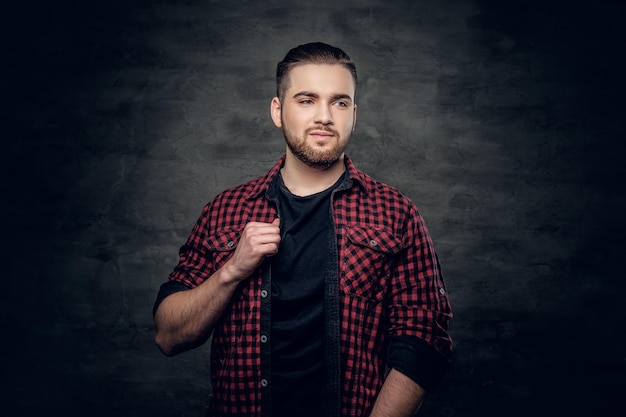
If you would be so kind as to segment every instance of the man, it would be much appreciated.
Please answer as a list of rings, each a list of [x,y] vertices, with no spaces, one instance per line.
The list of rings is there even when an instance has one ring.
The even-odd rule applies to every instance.
[[[322,43],[303,44],[289,51],[277,69],[277,96],[271,102],[271,117],[286,139],[286,155],[264,176],[221,193],[206,206],[186,243],[181,247],[179,263],[160,290],[155,304],[156,344],[168,357],[204,343],[212,333],[211,366],[213,396],[209,409],[210,416],[410,416],[419,408],[426,390],[436,387],[447,368],[452,343],[447,328],[452,315],[438,261],[425,225],[414,204],[396,190],[377,181],[357,169],[344,153],[355,127],[357,108],[355,101],[357,78],[355,66],[342,50]]]

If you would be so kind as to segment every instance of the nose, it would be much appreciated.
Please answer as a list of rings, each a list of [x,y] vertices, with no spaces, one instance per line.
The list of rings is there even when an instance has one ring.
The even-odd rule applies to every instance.
[[[332,125],[333,121],[331,109],[329,104],[321,103],[317,106],[317,110],[315,116],[315,122],[324,125]]]

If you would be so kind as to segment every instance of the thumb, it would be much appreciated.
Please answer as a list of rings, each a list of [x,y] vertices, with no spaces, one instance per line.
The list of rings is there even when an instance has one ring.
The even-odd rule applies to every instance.
[[[278,217],[274,219],[272,223],[274,225],[278,225],[280,224],[280,220]]]

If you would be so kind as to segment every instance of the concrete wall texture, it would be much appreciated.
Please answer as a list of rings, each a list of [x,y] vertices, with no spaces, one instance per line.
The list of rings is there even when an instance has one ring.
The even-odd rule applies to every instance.
[[[619,263],[624,257],[624,113],[623,100],[624,48],[623,12],[615,1],[550,2],[349,0],[305,2],[271,1],[132,1],[78,2],[62,1],[13,5],[4,17],[12,23],[4,38],[3,114],[8,116],[2,146],[2,246],[1,257],[2,367],[1,416],[83,415],[98,416],[201,416],[210,390],[207,347],[166,359],[153,344],[152,304],[158,288],[177,262],[177,253],[205,203],[221,190],[264,173],[285,150],[282,136],[269,119],[275,64],[293,46],[318,39],[342,47],[356,60],[361,79],[357,130],[348,153],[359,168],[396,187],[417,203],[430,229],[441,260],[455,314],[451,331],[455,340],[454,364],[443,388],[427,397],[421,416],[607,415],[625,392],[624,275]]]

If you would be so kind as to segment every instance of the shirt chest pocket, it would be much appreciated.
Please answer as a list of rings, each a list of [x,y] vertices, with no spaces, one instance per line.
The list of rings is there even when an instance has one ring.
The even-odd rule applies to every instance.
[[[341,255],[340,270],[340,286],[343,292],[377,302],[381,301],[385,295],[385,291],[395,256],[402,248],[401,240],[388,230],[367,228],[356,226],[347,226],[346,231],[346,243]]]
[[[222,267],[225,262],[231,257],[238,244],[241,235],[242,229],[234,228],[230,228],[228,229],[219,229],[215,231],[215,233],[209,236],[206,241],[206,248],[212,253],[214,269],[215,271]]]

